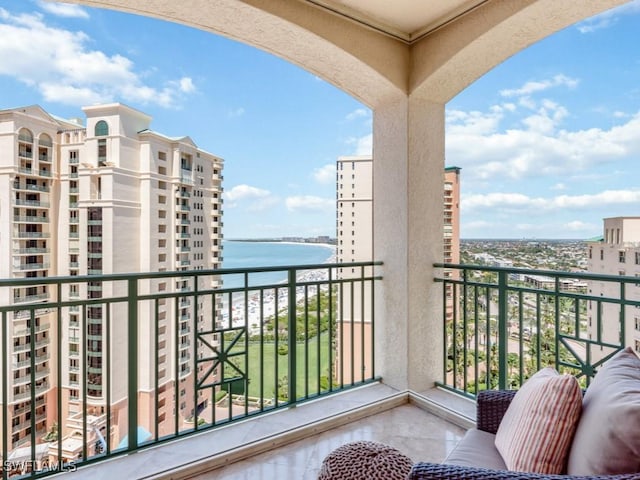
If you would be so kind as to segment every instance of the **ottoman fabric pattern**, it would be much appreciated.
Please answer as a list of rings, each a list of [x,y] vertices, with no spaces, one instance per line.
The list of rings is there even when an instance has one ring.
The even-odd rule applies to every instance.
[[[394,448],[380,443],[368,441],[358,441],[345,444],[328,454],[323,461],[318,480],[405,480],[411,469],[413,464],[411,459]]]

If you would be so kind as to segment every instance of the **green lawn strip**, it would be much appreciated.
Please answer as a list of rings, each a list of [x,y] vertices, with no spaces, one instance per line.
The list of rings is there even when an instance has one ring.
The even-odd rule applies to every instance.
[[[262,359],[261,355],[261,347],[259,341],[249,342],[248,359],[249,396],[258,398],[262,394],[266,398],[274,398],[277,382],[275,370],[276,360],[278,365],[278,378],[282,380],[284,376],[288,376],[288,355],[277,355],[275,342],[265,342],[262,347]],[[310,338],[305,351],[305,342],[297,342],[297,396],[301,397],[307,393],[311,395],[318,393],[318,379],[320,375],[328,376],[329,368],[329,334],[325,332],[320,335],[320,373],[318,373],[318,336]],[[287,345],[286,341],[278,341],[278,346]],[[263,378],[262,393],[260,381],[261,369]],[[305,375],[305,353],[307,356],[307,369]]]

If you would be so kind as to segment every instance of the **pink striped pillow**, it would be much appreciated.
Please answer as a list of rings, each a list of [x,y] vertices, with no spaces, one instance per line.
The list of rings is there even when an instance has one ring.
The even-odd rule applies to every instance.
[[[552,368],[546,368],[539,371],[526,382],[514,397],[501,422],[495,438],[495,444],[509,470],[527,472],[549,474],[559,474],[564,472],[573,437],[582,410],[582,394],[577,380],[572,376],[559,374]]]

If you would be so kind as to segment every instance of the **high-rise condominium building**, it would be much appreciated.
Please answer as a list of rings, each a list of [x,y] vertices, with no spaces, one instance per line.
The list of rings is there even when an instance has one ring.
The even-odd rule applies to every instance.
[[[620,276],[640,277],[640,217],[614,217],[604,219],[604,230],[602,240],[588,242],[588,269],[590,273]],[[631,346],[640,354],[640,308],[633,306],[625,306],[623,312],[618,304],[604,301],[589,301],[587,308],[588,328],[589,338],[614,345]],[[617,299],[621,297],[621,288],[619,282],[588,281],[589,296]],[[640,280],[639,283],[626,283],[624,289],[624,299],[632,301],[640,301]],[[605,348],[602,353],[592,352],[595,357],[607,355],[611,351]],[[624,338],[620,323],[624,312]]]
[[[341,263],[346,262],[369,261],[373,259],[373,196],[373,168],[371,156],[344,156],[337,159],[337,261]],[[447,263],[460,263],[460,220],[459,209],[460,187],[460,167],[446,167],[444,173],[444,228],[443,261]]]
[[[344,156],[338,158],[336,175],[337,191],[337,217],[336,221],[337,239],[337,262],[341,263],[373,261],[373,162],[371,156]],[[357,338],[353,345],[371,345],[371,314],[373,307],[369,289],[365,288],[363,293],[356,283],[352,291],[342,291],[341,331],[339,337],[337,356],[338,365],[335,370],[345,382],[356,381],[364,374],[370,375],[370,366],[361,365],[360,358],[372,358],[367,353],[363,357],[360,352],[351,352],[343,346],[351,344],[351,337]],[[443,261],[447,263],[460,263],[460,230],[459,225],[460,167],[447,167],[444,172],[444,218]],[[362,274],[361,268],[343,268],[338,274],[343,278],[356,278]],[[453,308],[453,298],[451,295],[451,304],[447,304],[447,316],[452,316]],[[451,278],[452,272],[444,272]],[[364,342],[359,341],[364,334]]]
[[[0,110],[0,278],[100,275],[116,273],[154,272],[217,268],[221,262],[221,185],[223,160],[198,148],[189,137],[171,138],[150,130],[151,117],[125,105],[116,103],[83,108],[87,122],[60,120],[37,106]],[[58,393],[61,399],[64,460],[76,459],[85,442],[73,440],[78,428],[87,428],[89,455],[101,442],[91,443],[92,436],[115,447],[126,432],[127,362],[123,357],[127,344],[127,323],[114,319],[126,318],[126,305],[98,301],[127,293],[121,283],[97,280],[68,284],[61,293],[49,285],[1,290],[0,306],[51,300],[96,299],[83,308],[69,306],[58,312],[40,308],[7,314],[7,358],[12,374],[7,386],[7,404],[1,406],[10,426],[8,452],[26,443],[31,437],[32,414],[36,416],[37,439],[57,422]],[[189,334],[205,316],[212,317],[211,305],[192,306],[193,297],[171,297],[139,306],[138,319],[141,337],[156,338],[161,352],[154,369],[142,360],[138,376],[140,425],[152,432],[157,427],[160,436],[173,429],[174,411],[185,417],[208,401],[203,396],[193,401],[193,360],[189,362]],[[178,292],[187,287],[185,278],[149,279],[147,291]],[[150,342],[140,342],[139,359],[152,359],[157,354],[143,351],[152,348]],[[35,331],[35,377],[31,371],[31,335]],[[35,379],[35,406],[31,393]],[[62,344],[60,359],[55,345]]]
[[[444,173],[444,262],[456,264],[460,263],[460,216],[459,212],[460,196],[460,167],[446,167]]]

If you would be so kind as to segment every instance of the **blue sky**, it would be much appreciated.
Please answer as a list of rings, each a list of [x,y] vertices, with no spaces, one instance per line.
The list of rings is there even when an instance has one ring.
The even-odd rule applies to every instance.
[[[56,115],[69,118],[82,116],[81,105],[119,101],[152,115],[152,129],[171,136],[189,135],[199,147],[225,158],[225,238],[245,237],[335,235],[335,162],[338,156],[371,153],[371,110],[324,81],[269,54],[219,36],[175,24],[116,12],[33,0],[0,0],[0,109],[37,104]],[[601,233],[604,216],[640,215],[640,34],[640,2],[636,1],[566,29],[538,43],[489,72],[448,104],[446,164],[462,167],[462,238],[587,238]]]

